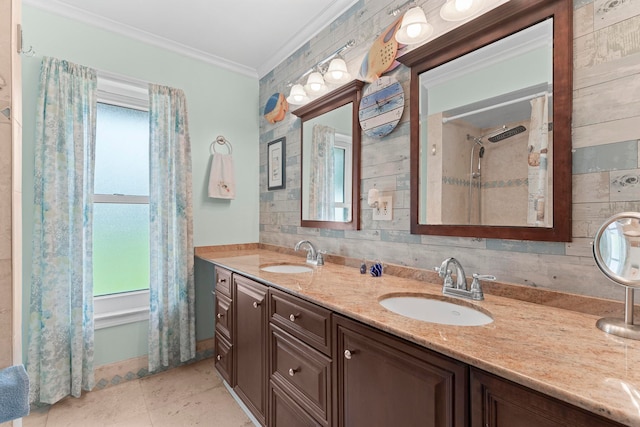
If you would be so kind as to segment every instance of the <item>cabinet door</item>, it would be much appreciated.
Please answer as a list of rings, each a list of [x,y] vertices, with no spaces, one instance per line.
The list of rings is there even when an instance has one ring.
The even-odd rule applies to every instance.
[[[468,369],[466,365],[353,321],[333,315],[337,340],[333,359],[336,390],[334,394],[335,426],[348,427],[399,426],[405,427],[418,426],[422,427],[449,426],[462,427],[467,425],[468,419],[467,401],[468,385]]]
[[[268,288],[261,284],[241,276],[233,274],[235,292],[234,301],[235,310],[234,329],[234,354],[235,362],[234,366],[236,383],[235,390],[256,418],[264,425],[265,421],[267,386],[267,313],[267,296]]]
[[[618,427],[622,425],[606,419],[527,388],[479,370],[472,367],[471,372],[471,427],[478,427]]]

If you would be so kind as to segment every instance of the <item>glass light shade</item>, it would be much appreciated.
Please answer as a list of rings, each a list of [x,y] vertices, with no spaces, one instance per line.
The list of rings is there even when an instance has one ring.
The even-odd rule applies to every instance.
[[[326,85],[322,76],[319,72],[314,72],[309,75],[305,88],[309,93],[318,94],[322,92],[326,89]]]
[[[348,71],[346,64],[344,60],[340,58],[336,58],[331,61],[328,69],[324,76],[325,80],[331,83],[346,83],[351,79],[351,75]]]
[[[427,22],[425,14],[421,7],[417,6],[408,10],[404,15],[400,29],[396,33],[395,37],[398,42],[402,44],[414,44],[423,42],[431,36],[433,32],[433,27]]]
[[[296,84],[292,86],[289,96],[286,99],[289,104],[297,105],[301,105],[309,101],[309,98],[306,93],[302,85]]]
[[[460,21],[471,17],[481,11],[484,5],[484,0],[448,0],[442,7],[440,11],[440,15],[443,20],[450,21]]]

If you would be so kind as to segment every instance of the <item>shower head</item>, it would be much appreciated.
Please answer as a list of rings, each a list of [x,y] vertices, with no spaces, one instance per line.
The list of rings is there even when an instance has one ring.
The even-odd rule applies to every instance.
[[[524,126],[520,125],[513,128],[507,129],[500,133],[491,137],[487,138],[489,142],[495,143],[516,135],[525,131],[527,130]]]

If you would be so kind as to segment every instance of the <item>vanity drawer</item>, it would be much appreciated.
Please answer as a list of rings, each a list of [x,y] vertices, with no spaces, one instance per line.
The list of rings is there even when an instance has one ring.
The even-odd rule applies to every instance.
[[[307,412],[324,425],[328,425],[331,412],[331,359],[310,347],[274,325],[270,325],[270,341],[271,347],[270,370],[271,381],[279,386]]]
[[[321,427],[324,425],[319,423],[308,414],[293,400],[275,384],[271,381],[270,396],[270,420],[269,425],[276,427]]]
[[[278,290],[272,288],[270,296],[270,322],[277,325],[302,341],[327,355],[331,355],[331,327],[331,312],[328,310]]]
[[[232,300],[219,291],[215,291],[215,328],[216,332],[224,336],[227,340],[231,341],[231,336],[233,316],[232,309]]]
[[[223,337],[217,334],[215,335],[215,367],[225,381],[232,387],[234,386],[233,369],[233,346]]]
[[[215,268],[215,274],[216,280],[215,289],[221,292],[227,296],[231,298],[231,271],[225,269],[217,266]]]

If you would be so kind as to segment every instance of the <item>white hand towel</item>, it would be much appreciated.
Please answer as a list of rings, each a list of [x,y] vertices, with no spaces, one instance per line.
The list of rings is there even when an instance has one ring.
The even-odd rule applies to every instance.
[[[213,198],[230,199],[235,199],[235,177],[233,159],[230,154],[220,154],[216,153],[213,157],[209,179],[208,192],[209,197]]]

